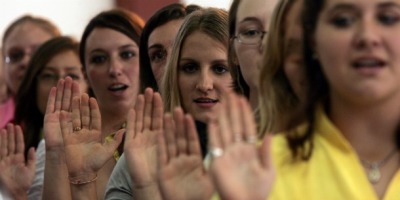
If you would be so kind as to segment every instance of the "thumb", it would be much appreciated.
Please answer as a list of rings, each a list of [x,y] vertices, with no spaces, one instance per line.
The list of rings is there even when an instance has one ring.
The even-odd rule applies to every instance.
[[[104,146],[107,150],[109,152],[114,153],[115,151],[121,143],[122,141],[123,136],[126,130],[127,129],[119,129],[115,134],[112,140],[108,141],[105,142]]]
[[[34,147],[31,147],[28,152],[27,166],[31,171],[35,171],[36,167],[36,156]]]

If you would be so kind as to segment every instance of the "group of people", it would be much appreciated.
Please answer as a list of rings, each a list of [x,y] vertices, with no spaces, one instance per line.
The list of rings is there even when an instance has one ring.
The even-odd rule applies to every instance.
[[[396,31],[400,31],[400,0],[233,0],[229,11],[192,5],[172,4],[160,9],[146,22],[133,12],[117,8],[101,12],[89,21],[79,41],[63,35],[54,24],[42,18],[28,15],[15,20],[4,33],[2,50],[3,66],[0,70],[0,126],[4,127],[0,134],[0,198],[7,199],[318,199],[400,199],[400,60],[400,38]]]

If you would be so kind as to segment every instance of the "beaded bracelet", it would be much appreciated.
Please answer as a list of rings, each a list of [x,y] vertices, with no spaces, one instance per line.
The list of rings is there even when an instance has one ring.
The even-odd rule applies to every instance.
[[[70,176],[68,177],[71,184],[76,185],[80,185],[90,183],[96,181],[98,177],[96,173],[95,176],[93,179],[86,181],[82,181],[80,178],[82,177],[70,177]]]

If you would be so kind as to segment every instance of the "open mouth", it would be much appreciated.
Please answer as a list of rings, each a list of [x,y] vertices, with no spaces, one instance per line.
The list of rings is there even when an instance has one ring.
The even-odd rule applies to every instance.
[[[378,59],[360,59],[352,63],[352,66],[358,69],[359,68],[381,68],[385,66],[387,64],[383,61]]]
[[[204,98],[199,98],[192,100],[196,103],[216,103],[220,101],[216,99]]]
[[[108,89],[108,90],[113,91],[113,92],[126,90],[128,87],[127,85],[121,84],[117,84],[110,86]]]

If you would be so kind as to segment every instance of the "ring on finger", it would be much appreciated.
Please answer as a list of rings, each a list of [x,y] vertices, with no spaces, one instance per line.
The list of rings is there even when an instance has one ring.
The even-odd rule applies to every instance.
[[[253,135],[246,137],[246,140],[245,141],[250,144],[255,144],[257,141],[257,137],[254,135]]]
[[[210,154],[212,158],[216,158],[222,156],[223,154],[223,149],[218,147],[215,147],[210,149]]]
[[[73,132],[77,132],[81,130],[81,127],[74,127],[73,130]]]

